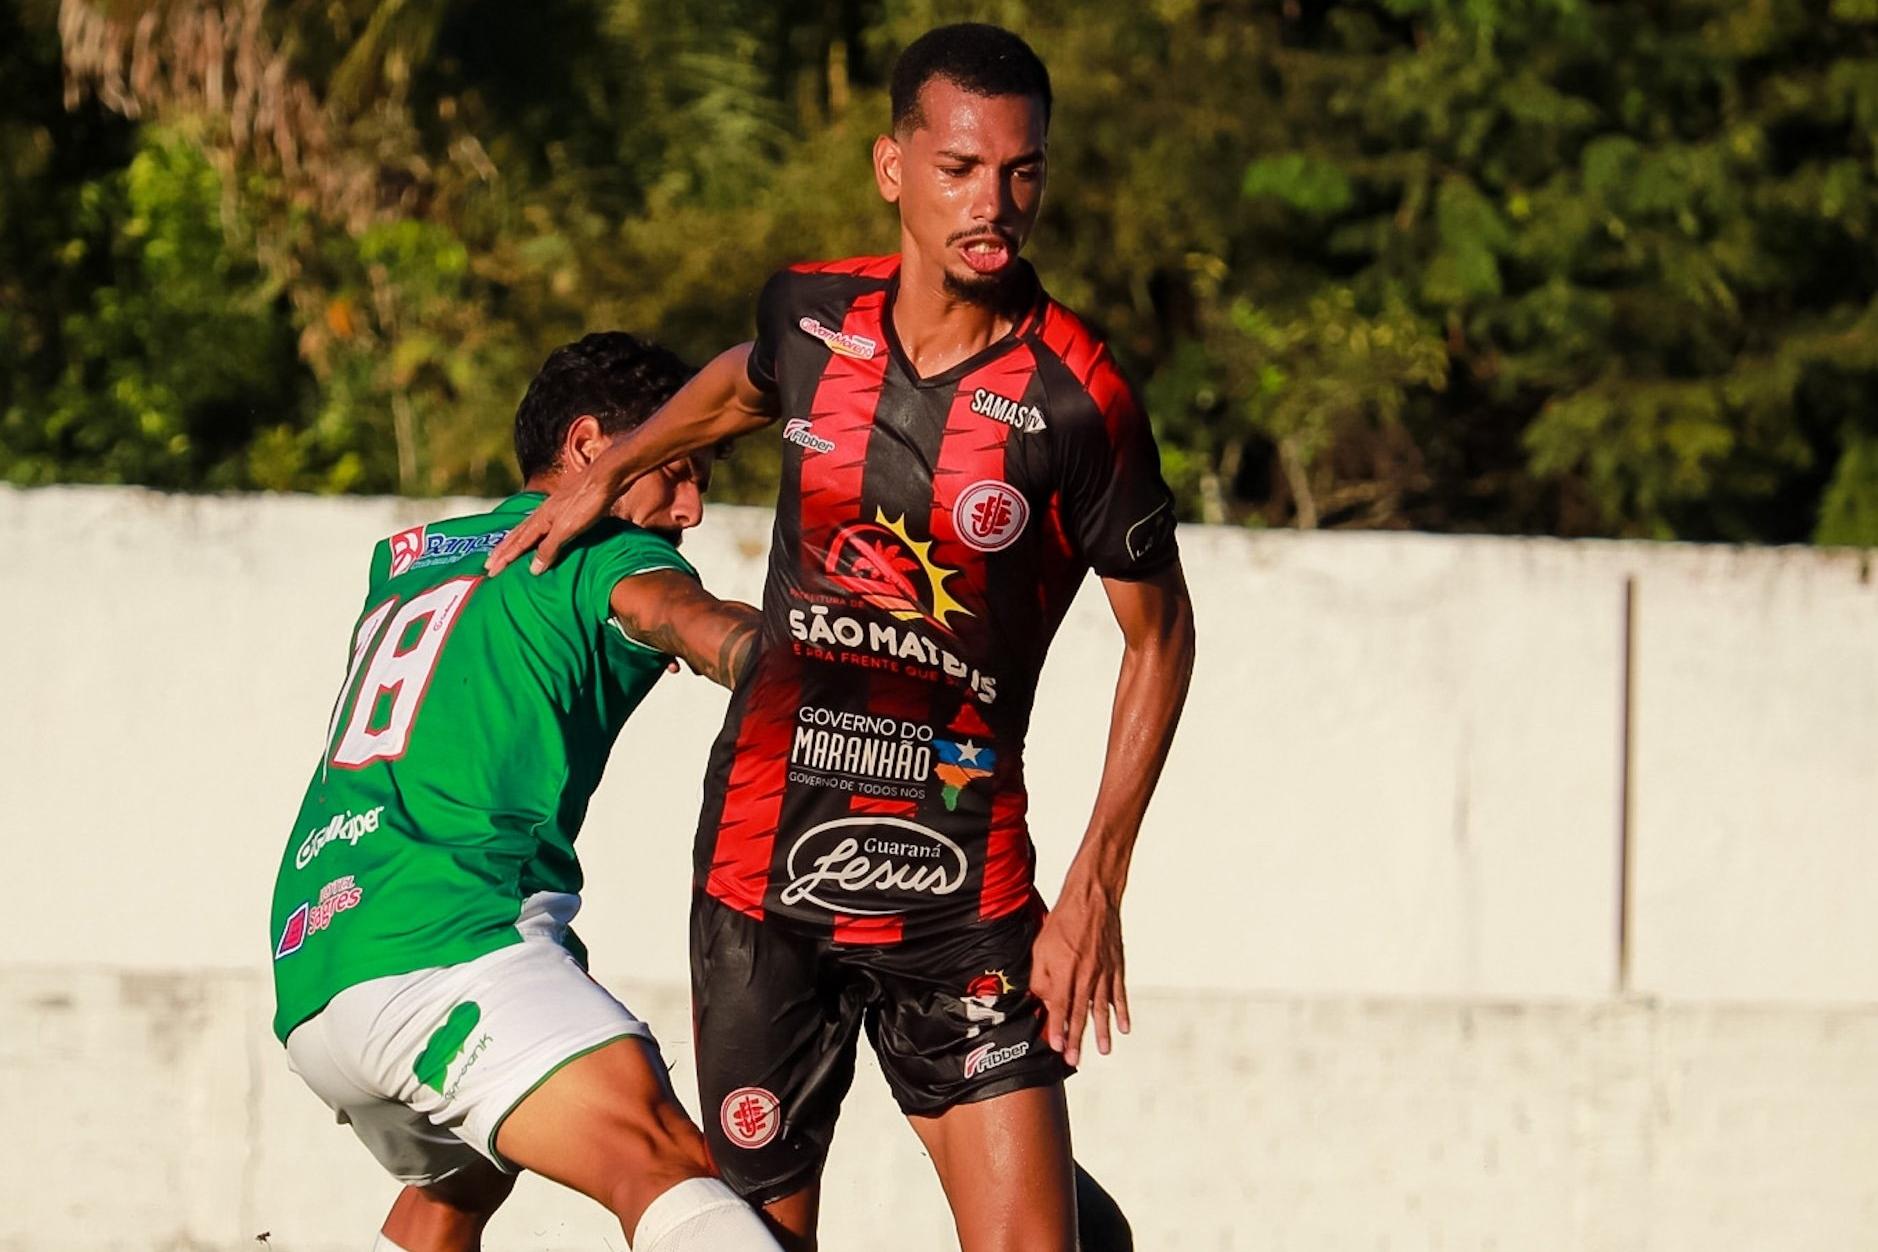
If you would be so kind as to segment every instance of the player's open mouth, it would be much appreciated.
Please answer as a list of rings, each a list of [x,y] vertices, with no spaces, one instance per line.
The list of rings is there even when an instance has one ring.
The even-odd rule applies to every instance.
[[[966,241],[960,245],[960,252],[967,265],[979,274],[993,274],[1007,266],[1012,260],[1013,250],[1008,243],[998,238],[982,237]]]

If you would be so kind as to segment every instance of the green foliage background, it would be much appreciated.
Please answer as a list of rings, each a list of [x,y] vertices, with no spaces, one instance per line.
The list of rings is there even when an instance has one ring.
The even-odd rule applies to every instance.
[[[171,488],[495,493],[513,485],[507,422],[545,352],[588,329],[618,326],[655,334],[697,361],[748,334],[754,291],[789,260],[892,249],[896,232],[866,169],[894,53],[937,21],[988,17],[1025,33],[1050,64],[1058,93],[1049,200],[1031,253],[1056,295],[1093,317],[1146,391],[1186,517],[1221,523],[1878,544],[1878,0],[1372,0],[1153,0],[1149,3],[655,0],[0,0],[0,477],[16,483],[136,481]],[[720,479],[728,496],[761,502],[774,483],[774,442],[753,439]]]

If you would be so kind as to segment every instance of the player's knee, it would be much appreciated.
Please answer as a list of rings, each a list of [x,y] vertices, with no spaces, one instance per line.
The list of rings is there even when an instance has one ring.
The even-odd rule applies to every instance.
[[[407,1185],[400,1194],[384,1224],[379,1246],[394,1248],[453,1246],[477,1246],[484,1227],[512,1190],[515,1179],[488,1165],[456,1173],[443,1180],[419,1186]]]
[[[606,1204],[623,1221],[633,1220],[651,1199],[680,1179],[707,1176],[712,1172],[701,1135],[676,1102],[663,1101],[620,1118],[614,1125],[606,1143],[599,1148],[608,1158],[612,1183]]]

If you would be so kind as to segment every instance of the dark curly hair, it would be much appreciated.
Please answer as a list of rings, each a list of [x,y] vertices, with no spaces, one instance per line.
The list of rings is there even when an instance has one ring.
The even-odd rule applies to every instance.
[[[997,26],[981,23],[961,23],[934,28],[914,41],[899,55],[892,72],[890,92],[893,131],[899,134],[926,124],[919,106],[919,92],[934,77],[946,79],[969,93],[984,96],[1033,96],[1041,101],[1046,130],[1052,109],[1052,94],[1048,71],[1030,46],[1016,34]]]
[[[641,424],[689,379],[694,371],[672,352],[655,342],[617,331],[591,334],[552,351],[530,384],[515,414],[514,446],[524,481],[555,468],[569,427],[580,415],[593,415],[608,435],[623,433]]]

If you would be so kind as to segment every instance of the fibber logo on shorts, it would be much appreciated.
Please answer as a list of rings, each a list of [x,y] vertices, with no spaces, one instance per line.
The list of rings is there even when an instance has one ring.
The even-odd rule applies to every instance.
[[[989,1043],[983,1044],[969,1052],[965,1059],[963,1073],[964,1078],[971,1078],[1025,1056],[1030,1049],[1029,1041],[1020,1041],[1001,1048]]]
[[[963,887],[969,863],[960,845],[928,827],[903,819],[872,814],[834,819],[815,826],[798,837],[787,854],[785,870],[791,877],[779,895],[784,906],[807,902],[833,912],[861,916],[889,916],[904,912],[911,896],[947,897]]]

